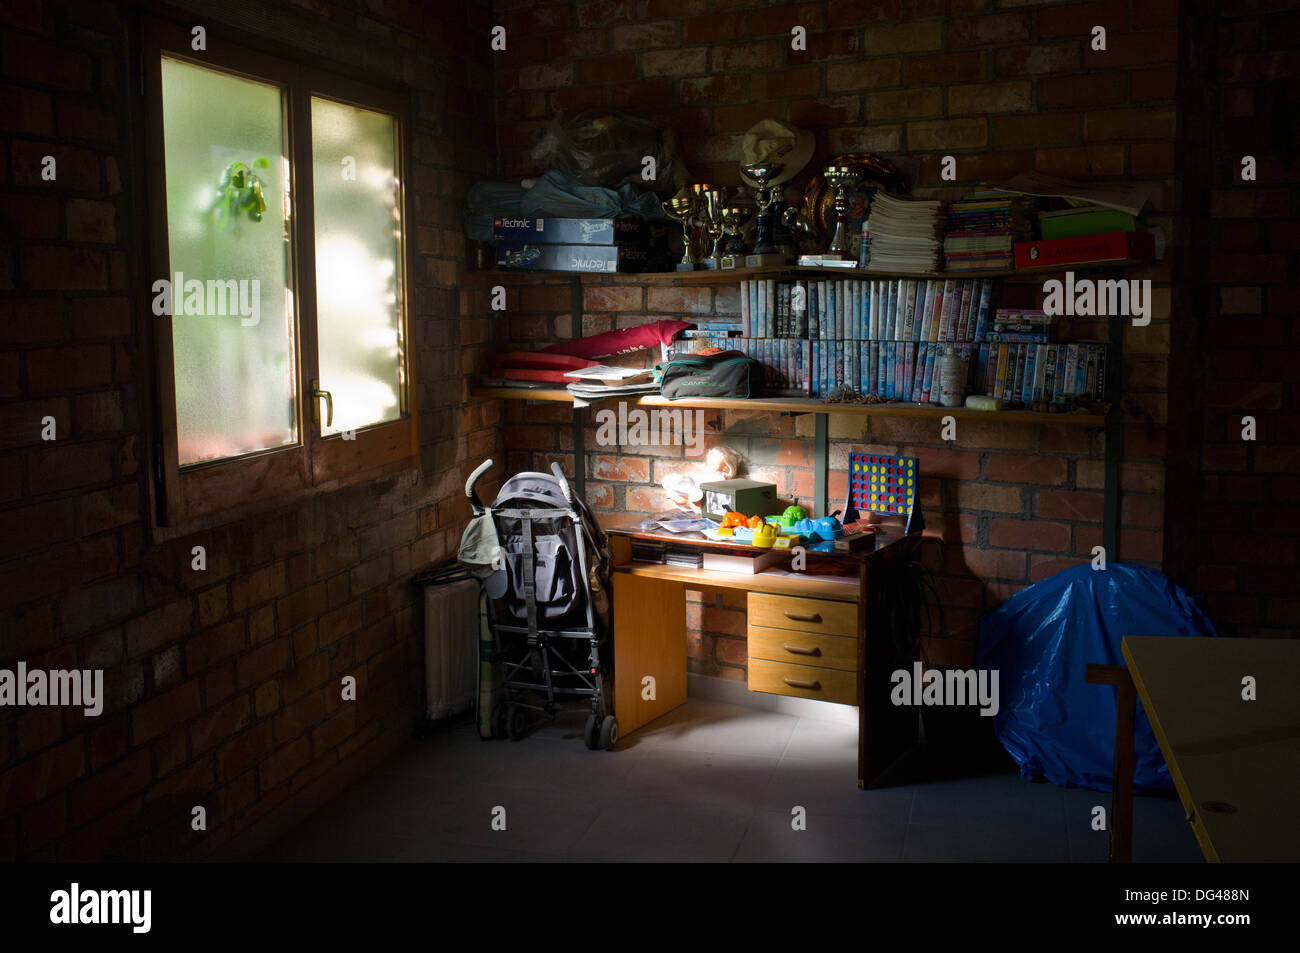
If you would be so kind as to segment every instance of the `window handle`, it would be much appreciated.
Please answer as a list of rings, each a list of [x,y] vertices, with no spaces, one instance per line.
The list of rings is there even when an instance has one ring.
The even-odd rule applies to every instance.
[[[319,399],[324,398],[326,405],[326,427],[332,427],[333,407],[332,396],[329,391],[320,389],[319,384],[319,379],[312,381],[312,394],[314,398]]]

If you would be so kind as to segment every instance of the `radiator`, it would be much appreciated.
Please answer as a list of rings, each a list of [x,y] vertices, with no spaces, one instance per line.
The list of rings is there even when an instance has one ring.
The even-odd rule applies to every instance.
[[[479,690],[479,583],[475,580],[463,580],[447,584],[424,585],[426,698],[426,713],[429,720],[439,720],[472,708]]]

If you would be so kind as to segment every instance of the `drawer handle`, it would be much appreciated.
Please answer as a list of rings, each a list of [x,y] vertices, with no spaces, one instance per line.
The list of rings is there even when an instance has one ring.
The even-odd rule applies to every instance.
[[[815,680],[805,680],[792,678],[784,675],[783,680],[788,686],[812,690],[820,690],[820,683]]]
[[[819,613],[807,613],[795,612],[788,610],[783,610],[785,617],[791,620],[797,621],[812,622],[816,623],[822,621]]]
[[[788,652],[792,654],[812,656],[821,656],[819,647],[811,647],[795,645],[788,643],[783,643],[783,648]]]

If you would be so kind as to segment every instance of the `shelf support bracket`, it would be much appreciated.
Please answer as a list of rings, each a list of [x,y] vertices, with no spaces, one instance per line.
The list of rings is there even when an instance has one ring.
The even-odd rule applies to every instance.
[[[573,407],[572,427],[573,461],[572,488],[578,499],[585,501],[585,408]],[[571,337],[575,339],[583,337],[583,289],[580,277],[575,276],[570,279],[571,326]]]
[[[1118,560],[1119,484],[1119,470],[1122,453],[1122,424],[1118,419],[1105,426],[1103,522],[1103,545],[1107,566]],[[1123,368],[1123,319],[1118,315],[1111,315],[1108,322],[1112,351],[1109,362],[1112,369],[1107,384],[1108,396],[1113,409],[1120,410],[1120,402]]]
[[[827,493],[828,481],[827,477],[828,455],[828,415],[824,413],[815,413],[814,418],[814,511],[817,516],[827,515]]]

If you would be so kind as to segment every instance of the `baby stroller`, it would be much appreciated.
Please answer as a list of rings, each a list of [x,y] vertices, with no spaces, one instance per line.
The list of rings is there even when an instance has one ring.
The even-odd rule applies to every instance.
[[[460,559],[482,578],[488,597],[488,620],[495,648],[492,661],[500,661],[504,695],[492,713],[493,735],[519,739],[527,727],[526,709],[538,711],[551,720],[559,709],[557,695],[589,699],[590,711],[583,734],[588,749],[612,749],[618,738],[618,725],[605,691],[609,673],[607,641],[609,630],[609,555],[604,534],[582,500],[576,500],[558,464],[552,464],[553,475],[525,471],[507,479],[491,506],[485,507],[475,491],[475,483],[493,464],[488,459],[469,476],[465,487],[474,515],[462,538]]]

